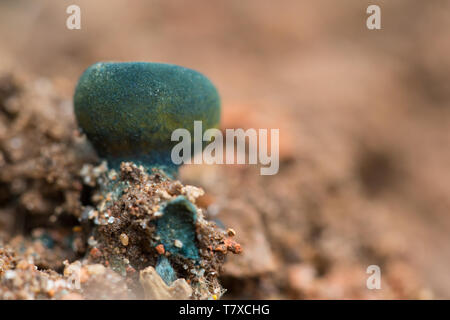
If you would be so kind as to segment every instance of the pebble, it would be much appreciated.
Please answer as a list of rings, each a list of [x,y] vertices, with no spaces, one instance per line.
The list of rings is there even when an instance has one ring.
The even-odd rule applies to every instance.
[[[183,243],[179,240],[178,239],[174,240],[174,246],[178,248],[182,248],[183,247]]]
[[[129,244],[129,240],[128,236],[124,233],[123,232],[120,236],[120,240],[122,244],[122,245],[127,246]]]
[[[159,254],[161,255],[165,253],[165,249],[163,244],[160,244],[155,247],[155,248],[158,253]]]
[[[236,231],[233,229],[232,228],[228,228],[227,231],[228,236],[233,237],[236,235]]]

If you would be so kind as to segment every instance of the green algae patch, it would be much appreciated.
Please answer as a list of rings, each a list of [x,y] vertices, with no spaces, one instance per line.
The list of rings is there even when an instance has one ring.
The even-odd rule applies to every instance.
[[[112,167],[118,167],[122,161],[132,161],[148,168],[157,166],[172,169],[176,168],[170,158],[170,151],[177,142],[171,140],[171,133],[178,128],[184,128],[193,133],[194,120],[202,121],[204,130],[218,126],[220,119],[220,99],[216,89],[209,79],[197,71],[170,64],[139,62],[116,63],[112,62],[99,62],[89,67],[80,78],[74,94],[74,108],[79,127],[87,136],[101,157],[106,158]]]
[[[166,204],[162,210],[162,215],[156,222],[156,233],[164,247],[166,251],[172,254],[177,255],[196,261],[200,258],[198,249],[196,243],[196,209],[194,205],[183,196],[179,196]]]

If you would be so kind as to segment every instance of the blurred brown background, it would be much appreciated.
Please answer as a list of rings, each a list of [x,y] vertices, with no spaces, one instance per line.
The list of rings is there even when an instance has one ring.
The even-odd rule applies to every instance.
[[[189,167],[184,169],[182,179],[206,188],[205,206],[225,224],[236,229],[246,253],[228,261],[223,279],[230,298],[450,298],[450,215],[450,2],[436,0],[358,1],[269,1],[259,0],[197,1],[153,1],[95,0],[50,1],[1,0],[0,5],[0,69],[24,74],[32,78],[49,78],[60,95],[70,100],[77,78],[87,66],[98,61],[148,61],[174,63],[201,71],[217,85],[223,101],[223,127],[280,128],[280,173],[274,177],[260,176],[258,168],[245,166]],[[366,267],[372,264],[380,265],[382,272],[382,290],[366,290]],[[369,4],[381,5],[382,30],[371,31],[366,28],[366,9]],[[81,6],[82,30],[68,30],[66,9],[71,3]]]

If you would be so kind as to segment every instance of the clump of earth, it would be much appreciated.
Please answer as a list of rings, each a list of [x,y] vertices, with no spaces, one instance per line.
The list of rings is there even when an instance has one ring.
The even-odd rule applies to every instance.
[[[27,83],[10,74],[0,76],[0,190],[0,298],[8,299],[219,299],[225,291],[218,279],[228,252],[241,253],[241,246],[232,239],[236,232],[218,227],[216,223],[207,219],[206,210],[196,206],[197,199],[205,193],[201,188],[183,184],[157,169],[150,172],[142,167],[129,162],[123,163],[117,172],[98,159],[86,139],[77,132],[70,103],[53,94],[50,83],[43,80]]]

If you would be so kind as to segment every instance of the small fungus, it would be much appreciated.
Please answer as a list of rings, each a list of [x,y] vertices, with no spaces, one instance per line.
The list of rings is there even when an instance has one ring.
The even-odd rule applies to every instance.
[[[171,149],[177,142],[171,140],[172,132],[178,128],[184,128],[193,133],[194,121],[201,121],[204,130],[218,126],[220,118],[220,98],[213,84],[199,72],[179,66],[169,64],[138,62],[115,63],[111,62],[99,62],[89,67],[80,78],[75,91],[74,100],[75,114],[80,128],[87,136],[101,157],[107,159],[110,167],[118,169],[122,161],[131,161],[147,168],[158,167],[170,174],[176,173],[177,167],[171,160]]]
[[[202,214],[194,204],[197,198],[205,194],[202,189],[191,186],[182,186],[180,182],[178,190],[171,191],[157,188],[158,184],[170,182],[177,173],[179,167],[171,159],[172,149],[179,141],[172,141],[172,133],[179,128],[187,129],[194,138],[194,121],[202,121],[202,130],[219,127],[220,117],[220,99],[214,85],[204,76],[196,71],[175,65],[139,62],[114,63],[110,62],[100,62],[89,67],[80,78],[74,94],[74,108],[78,125],[108,167],[89,181],[99,180],[100,194],[96,210],[90,208],[82,216],[93,220],[100,233],[114,234],[113,251],[109,246],[100,250],[95,247],[91,249],[90,256],[95,260],[102,258],[103,263],[124,276],[140,269],[135,258],[131,259],[139,250],[139,243],[144,242],[155,249],[156,256],[142,259],[147,267],[139,273],[147,298],[191,297],[193,287],[197,298],[214,285],[219,286],[215,276],[202,286],[189,287],[190,280],[205,277],[204,260],[213,262],[211,269],[216,270],[220,261],[211,257],[214,252],[240,251],[240,247],[232,241],[211,239],[211,242],[220,244],[220,248],[216,246],[206,253],[198,248],[207,241],[198,229],[210,230],[221,238],[222,234],[205,222]],[[120,212],[116,211],[122,200],[121,196],[134,188],[137,193],[142,187],[145,192],[144,197],[120,207]],[[133,219],[146,233],[138,232],[132,236],[123,228],[128,219]],[[151,174],[158,178],[148,185],[143,177]],[[132,237],[133,246],[127,249],[116,246],[118,233],[120,244],[128,246]],[[158,198],[158,204],[149,202],[147,198],[155,190],[154,199]],[[154,168],[164,171],[169,179],[160,179],[161,175]],[[235,234],[231,228],[228,232],[230,237]],[[121,215],[124,208],[129,215]],[[188,280],[176,278],[184,275]],[[213,275],[215,271],[208,271],[208,275]],[[86,175],[90,169],[85,167]],[[140,241],[142,235],[146,240]],[[93,238],[92,245],[97,243]]]

